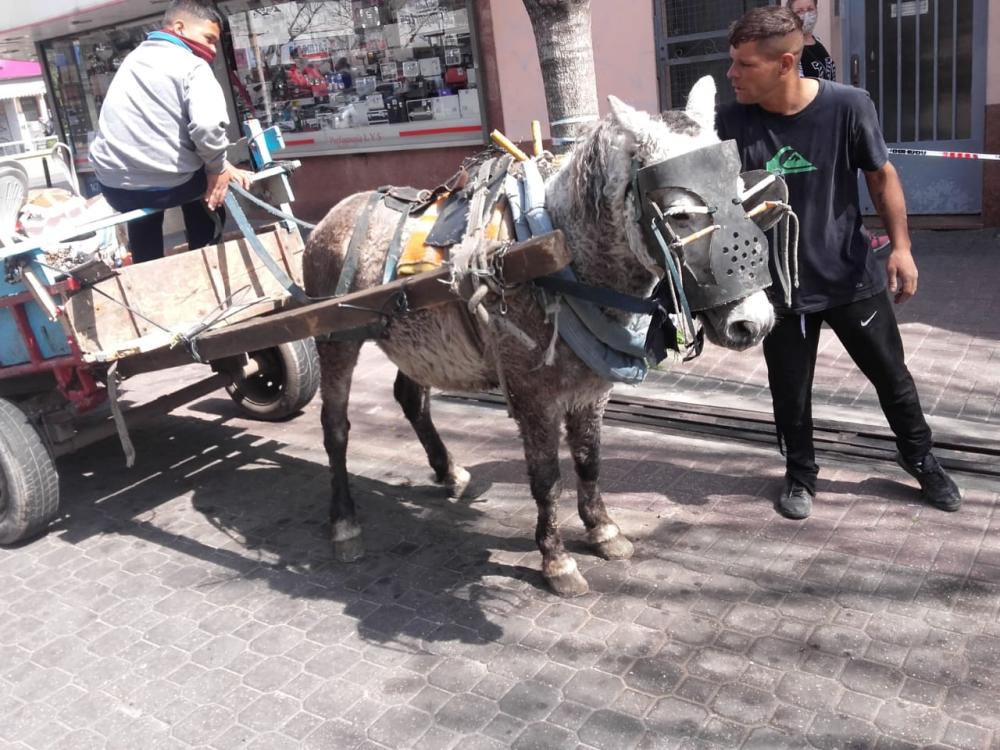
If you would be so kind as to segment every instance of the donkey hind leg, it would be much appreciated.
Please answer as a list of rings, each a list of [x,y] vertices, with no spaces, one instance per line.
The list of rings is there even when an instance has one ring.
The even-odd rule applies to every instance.
[[[577,478],[578,511],[587,531],[588,541],[595,553],[606,559],[629,559],[635,548],[610,517],[603,502],[599,486],[600,450],[600,434],[604,401],[567,412],[565,420],[568,441],[574,461]]]
[[[536,530],[536,542],[542,555],[542,574],[547,583],[556,594],[568,597],[586,594],[589,590],[589,585],[578,569],[575,561],[564,547],[558,525],[557,508],[562,489],[558,460],[559,434],[558,417],[547,413],[552,410],[542,407],[530,414],[520,413],[519,402],[516,398],[510,401],[522,435],[532,496],[536,503],[538,515]]]
[[[435,481],[446,486],[450,497],[460,498],[469,485],[470,475],[466,469],[455,464],[440,437],[432,421],[430,411],[430,389],[415,382],[405,375],[402,371],[398,371],[394,386],[394,395],[424,448],[431,467],[435,473]]]
[[[317,342],[321,366],[321,420],[331,476],[331,499],[330,512],[333,558],[340,562],[352,562],[361,558],[365,551],[361,527],[356,518],[354,501],[350,494],[349,479],[346,464],[346,455],[350,425],[347,415],[347,410],[352,376],[361,346],[360,342]]]

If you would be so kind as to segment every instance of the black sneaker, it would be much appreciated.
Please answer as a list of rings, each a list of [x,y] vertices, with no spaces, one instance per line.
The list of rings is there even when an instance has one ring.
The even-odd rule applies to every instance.
[[[940,465],[932,453],[928,453],[918,464],[912,465],[903,458],[902,454],[897,451],[896,456],[896,461],[902,468],[919,482],[922,496],[929,504],[943,511],[952,512],[958,511],[962,503],[962,498],[959,488]]]
[[[794,520],[801,520],[806,518],[810,515],[815,494],[803,484],[792,478],[786,478],[785,486],[783,491],[775,504],[775,508],[778,513],[786,518]]]

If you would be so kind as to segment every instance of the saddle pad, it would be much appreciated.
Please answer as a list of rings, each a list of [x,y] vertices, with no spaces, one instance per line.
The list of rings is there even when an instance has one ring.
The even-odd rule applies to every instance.
[[[417,219],[417,224],[410,233],[396,269],[396,276],[408,276],[439,268],[447,258],[448,247],[440,247],[427,243],[428,236],[442,212],[448,199],[448,195],[444,195],[433,204]],[[500,200],[495,208],[483,232],[487,239],[494,240],[498,238],[504,219],[504,202]],[[464,233],[464,229],[451,244],[457,244]],[[466,203],[465,210],[466,220],[468,207]]]
[[[396,276],[404,276],[417,274],[440,267],[444,261],[446,249],[426,244],[427,237],[437,220],[440,211],[448,196],[446,194],[433,203],[416,219],[416,223],[409,236],[398,263],[396,271]]]

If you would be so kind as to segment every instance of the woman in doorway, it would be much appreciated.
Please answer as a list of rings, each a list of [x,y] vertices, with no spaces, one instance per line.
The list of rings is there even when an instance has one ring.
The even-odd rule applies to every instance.
[[[804,38],[804,45],[800,65],[800,74],[804,77],[820,78],[832,81],[836,81],[836,65],[826,48],[813,34],[818,17],[817,8],[818,0],[789,0],[788,7],[799,17],[802,22]]]

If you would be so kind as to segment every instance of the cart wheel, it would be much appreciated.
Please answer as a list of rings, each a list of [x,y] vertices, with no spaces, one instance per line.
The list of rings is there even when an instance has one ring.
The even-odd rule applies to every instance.
[[[278,421],[288,418],[302,410],[311,400],[319,389],[320,373],[318,352],[312,338],[282,344],[278,346],[248,353],[249,357],[256,362],[260,372],[248,378],[239,378],[226,388],[231,398],[253,417],[265,421]]]
[[[11,402],[0,398],[0,544],[11,544],[43,531],[57,512],[59,504],[59,481],[53,460],[39,434],[24,413]]]

